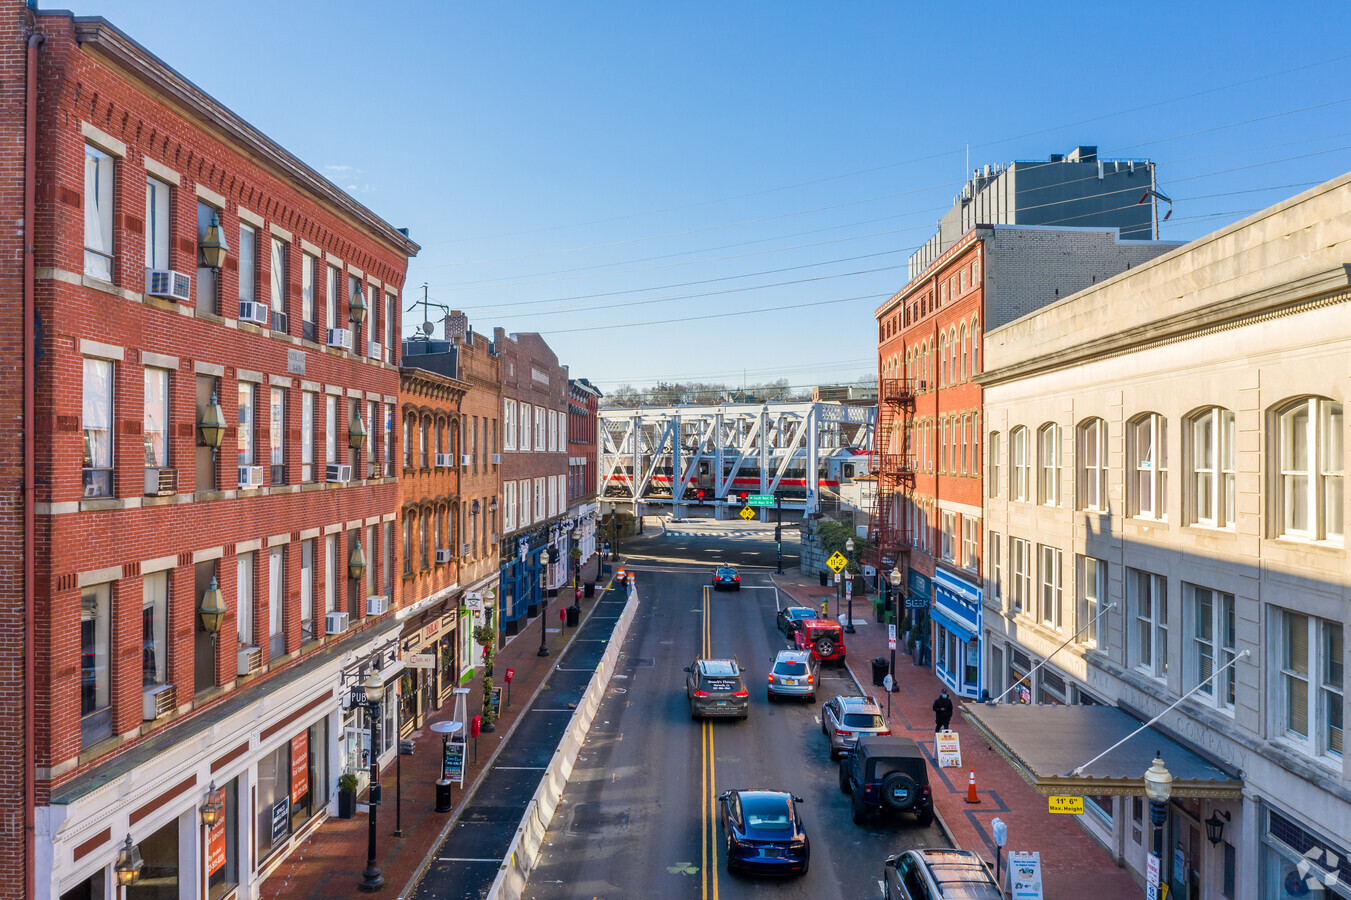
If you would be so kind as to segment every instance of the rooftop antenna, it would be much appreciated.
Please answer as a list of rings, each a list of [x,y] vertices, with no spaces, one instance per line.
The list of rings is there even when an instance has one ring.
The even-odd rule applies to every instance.
[[[422,305],[424,321],[421,326],[415,327],[415,339],[429,340],[435,328],[435,324],[430,318],[429,307],[437,308],[448,315],[450,311],[448,306],[438,303],[430,302],[428,298],[428,283],[422,285],[424,296],[420,301],[416,301],[405,311],[410,312]]]

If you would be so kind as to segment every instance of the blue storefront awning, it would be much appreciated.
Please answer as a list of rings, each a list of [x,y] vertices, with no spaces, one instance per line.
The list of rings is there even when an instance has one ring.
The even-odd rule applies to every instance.
[[[958,636],[964,641],[968,642],[976,639],[978,635],[976,631],[966,623],[946,613],[936,605],[932,610],[931,617],[936,623],[950,632]]]

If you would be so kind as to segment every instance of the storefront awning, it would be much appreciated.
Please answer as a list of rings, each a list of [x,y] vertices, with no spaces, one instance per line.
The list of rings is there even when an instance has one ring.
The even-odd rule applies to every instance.
[[[1179,797],[1239,799],[1242,786],[1241,778],[1211,763],[1183,745],[1152,728],[1145,729],[1092,763],[1079,775],[1074,772],[1128,736],[1143,724],[1119,708],[1106,706],[1010,705],[968,704],[960,708],[963,715],[1030,785],[1043,794],[1112,795],[1144,795],[1143,775],[1158,752],[1173,777],[1172,795]]]

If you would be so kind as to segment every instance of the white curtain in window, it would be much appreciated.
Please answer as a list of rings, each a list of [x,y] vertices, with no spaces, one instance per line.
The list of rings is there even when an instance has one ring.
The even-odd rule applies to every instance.
[[[302,623],[309,623],[313,618],[313,603],[314,599],[313,572],[314,541],[312,539],[301,542],[301,570],[300,574],[301,612]]]
[[[169,374],[168,370],[147,367],[144,371],[144,419],[143,424],[145,455],[145,466],[150,467],[164,467],[168,465],[167,450],[169,403]]]
[[[238,256],[238,268],[239,300],[244,301],[252,301],[256,299],[257,246],[257,231],[249,225],[241,222]]]
[[[253,552],[241,554],[237,557],[237,590],[236,594],[238,637],[241,646],[253,646],[253,604],[254,600],[253,577]]]
[[[84,467],[89,468],[112,468],[111,422],[113,413],[112,392],[113,363],[108,360],[85,358],[83,362],[83,386],[82,409],[84,440]]]
[[[84,200],[85,250],[85,274],[105,280],[112,280],[114,190],[114,160],[112,156],[90,145],[85,146],[85,195]]]
[[[270,296],[271,308],[277,312],[285,312],[284,304],[286,293],[286,243],[276,238],[272,238],[271,243],[270,286]]]
[[[143,576],[142,652],[143,687],[151,687],[167,683],[167,667],[168,572],[159,572]]]
[[[316,260],[313,256],[307,254],[303,255],[302,275],[302,317],[305,322],[314,323],[314,285]]]
[[[283,584],[284,563],[283,548],[274,546],[269,553],[269,594],[268,598],[269,616],[269,636],[276,636],[281,634],[283,626],[283,607],[284,603]]]
[[[170,189],[168,185],[152,177],[147,177],[146,212],[144,228],[146,256],[146,267],[150,269],[164,270],[169,268],[169,239],[171,228],[169,206]]]

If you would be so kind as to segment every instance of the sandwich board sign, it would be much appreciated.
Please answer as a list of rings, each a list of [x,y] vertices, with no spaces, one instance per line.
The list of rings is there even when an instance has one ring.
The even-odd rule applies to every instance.
[[[943,731],[935,734],[936,752],[939,767],[962,767],[959,734],[952,731]]]
[[[1008,885],[1012,900],[1043,900],[1042,878],[1039,852],[1024,852],[1010,851],[1008,862]]]

